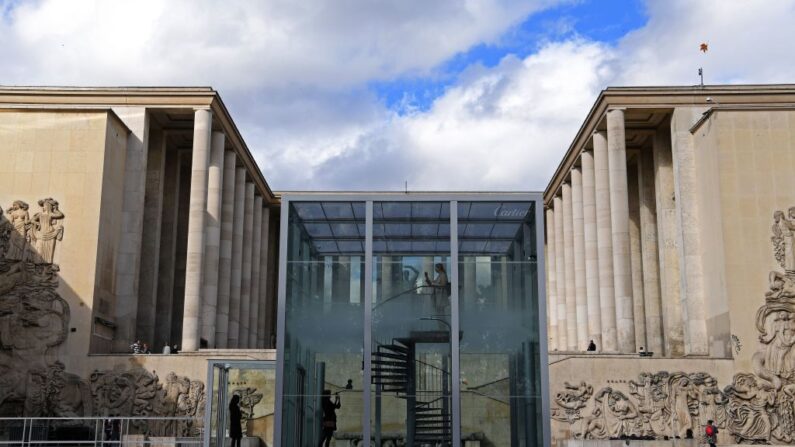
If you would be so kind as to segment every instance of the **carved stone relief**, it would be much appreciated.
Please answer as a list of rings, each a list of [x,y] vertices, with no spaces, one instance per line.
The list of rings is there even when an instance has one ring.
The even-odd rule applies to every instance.
[[[759,348],[752,358],[753,373],[742,372],[735,374],[731,383],[721,390],[716,379],[707,373],[660,372],[640,374],[637,379],[629,381],[630,397],[608,386],[599,390],[590,402],[592,387],[584,382],[577,386],[566,384],[553,400],[553,420],[569,424],[576,437],[589,439],[685,437],[690,434],[700,438],[707,420],[711,420],[737,443],[770,444],[792,444],[795,440],[795,206],[786,212],[774,211],[771,240],[773,256],[781,269],[769,273],[769,287],[765,294],[765,303],[756,311],[755,324],[759,337]],[[590,416],[581,414],[588,405],[592,408]],[[735,342],[737,353],[741,346],[738,338]]]
[[[38,200],[39,209],[31,218],[28,204],[20,200],[14,201],[4,212],[0,207],[0,416],[61,417],[106,416],[188,416],[193,418],[174,426],[175,422],[141,423],[135,427],[139,433],[168,436],[197,436],[200,431],[205,404],[204,383],[171,373],[162,381],[154,371],[150,372],[141,368],[94,371],[87,379],[67,372],[63,363],[58,360],[55,349],[67,340],[71,309],[66,301],[58,294],[59,266],[54,263],[57,247],[63,239],[65,215],[54,198]]]

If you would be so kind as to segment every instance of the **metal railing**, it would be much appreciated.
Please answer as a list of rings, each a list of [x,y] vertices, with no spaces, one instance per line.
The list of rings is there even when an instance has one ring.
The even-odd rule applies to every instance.
[[[194,424],[202,422],[192,417],[86,417],[64,418],[35,417],[0,418],[0,445],[5,445],[25,447],[30,446],[85,446],[102,447],[107,446],[140,447],[153,445],[162,446],[201,446],[203,429]],[[189,436],[184,433],[186,427],[191,427]]]

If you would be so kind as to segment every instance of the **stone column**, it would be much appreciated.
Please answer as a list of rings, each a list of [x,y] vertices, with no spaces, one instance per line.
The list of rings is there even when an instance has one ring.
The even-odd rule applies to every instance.
[[[235,198],[232,255],[230,297],[229,325],[228,330],[228,347],[233,349],[240,348],[239,340],[241,309],[242,265],[243,257],[243,234],[245,214],[246,169],[241,167],[236,169],[235,178]]]
[[[635,343],[630,248],[626,153],[626,147],[623,109],[612,109],[607,111],[607,135],[611,214],[614,288],[616,307],[616,323],[618,339],[618,350],[623,353],[631,353],[636,351]]]
[[[268,264],[269,254],[269,237],[270,209],[266,207],[262,210],[262,218],[260,244],[260,257],[259,292],[259,301],[258,318],[257,347],[262,349],[267,347],[269,335],[267,332],[267,326],[268,292],[269,283],[268,280],[268,274],[269,268]]]
[[[215,347],[223,349],[228,347],[229,314],[231,283],[233,225],[234,215],[235,195],[236,154],[232,150],[224,152],[223,171],[223,182],[220,235],[218,274],[218,298],[217,303]]]
[[[246,182],[244,210],[243,245],[243,252],[241,278],[240,315],[239,348],[248,348],[249,334],[250,329],[249,325],[251,305],[251,289],[252,257],[253,249],[252,245],[253,225],[254,193],[255,190],[253,182]]]
[[[147,157],[144,210],[140,269],[137,317],[137,337],[146,343],[151,345],[153,350],[163,347],[154,344],[155,338],[157,288],[160,256],[160,243],[163,195],[163,187],[166,151],[165,137],[163,130],[152,130],[150,138],[150,146]]]
[[[161,224],[161,238],[159,246],[159,256],[157,290],[157,296],[155,308],[155,330],[154,347],[158,349],[167,344],[172,345],[178,341],[171,338],[173,300],[176,260],[176,247],[178,236],[177,228],[180,190],[180,154],[176,149],[166,150]]]
[[[258,325],[259,317],[260,298],[259,293],[260,285],[259,281],[260,277],[261,238],[262,218],[262,196],[256,195],[254,200],[252,238],[251,285],[251,299],[249,323],[249,333],[248,348],[257,348],[257,340],[259,329]]]
[[[695,163],[695,148],[692,135],[688,129],[702,116],[703,108],[684,107],[674,109],[671,122],[672,155],[680,247],[679,252],[681,262],[680,277],[680,285],[684,314],[684,346],[686,355],[709,355],[709,345],[704,304],[705,299],[704,280],[703,274],[704,270],[702,253],[703,245],[700,232],[701,224],[699,213],[699,205],[696,192],[699,187]]]
[[[660,291],[656,204],[654,178],[655,178],[653,148],[647,147],[640,151],[638,167],[638,182],[640,194],[640,236],[643,274],[643,293],[645,306],[646,326],[646,349],[664,356],[663,341],[662,308]]]
[[[594,340],[598,349],[602,350],[602,340],[598,254],[596,207],[593,151],[586,150],[581,153],[581,161],[583,196],[583,211],[586,283],[588,318],[588,330],[589,340]]]
[[[629,223],[630,246],[633,307],[633,316],[635,331],[635,346],[647,348],[646,333],[645,298],[643,294],[643,282],[642,273],[643,269],[641,255],[641,239],[639,200],[638,175],[637,163],[635,162],[627,167]]]
[[[593,143],[595,198],[597,233],[600,309],[602,335],[602,342],[601,351],[614,352],[618,350],[616,323],[613,265],[611,212],[607,140],[606,134],[600,131],[593,134]]]
[[[665,125],[655,132],[653,143],[655,180],[655,191],[657,214],[660,281],[664,334],[665,355],[669,357],[679,357],[684,355],[684,333],[679,279],[680,273],[677,232],[677,221],[672,158],[669,127]]]
[[[142,238],[149,131],[149,116],[144,107],[117,107],[113,110],[130,130],[127,140],[123,189],[121,230],[115,275],[115,292],[116,296],[115,321],[117,325],[112,348],[114,352],[129,352],[129,346],[136,339],[140,258]]]
[[[196,351],[199,347],[202,299],[203,274],[206,234],[206,217],[208,186],[208,169],[210,153],[212,122],[212,112],[208,109],[199,109],[195,111],[192,162],[191,184],[186,266],[185,293],[182,335],[182,351]]]
[[[554,210],[555,262],[556,292],[558,327],[558,350],[568,350],[567,333],[566,312],[565,273],[564,250],[563,227],[563,209],[562,198],[556,195],[553,200]]]
[[[222,204],[223,168],[225,145],[225,137],[223,132],[213,132],[210,160],[208,171],[208,185],[204,274],[204,288],[202,322],[202,337],[207,343],[208,348],[216,348],[216,328],[219,280],[220,242]]]
[[[554,209],[550,207],[546,209],[546,263],[547,277],[548,317],[549,351],[553,351],[558,349],[558,339],[557,292],[556,270],[555,247],[555,234]],[[471,268],[472,272],[465,277],[472,276],[474,280],[474,268]],[[474,288],[468,290],[474,291]]]
[[[563,237],[565,280],[564,284],[566,312],[567,338],[567,350],[580,350],[583,348],[578,346],[577,333],[576,292],[574,256],[573,223],[571,185],[563,182],[562,189],[563,225]]]
[[[588,334],[588,314],[585,263],[584,223],[583,210],[583,198],[582,175],[579,167],[573,167],[571,171],[572,191],[573,240],[573,251],[574,261],[577,333],[578,350],[585,350],[589,343]]]

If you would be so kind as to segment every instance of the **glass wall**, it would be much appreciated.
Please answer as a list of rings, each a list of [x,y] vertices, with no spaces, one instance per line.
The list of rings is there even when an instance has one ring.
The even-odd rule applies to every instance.
[[[362,433],[363,300],[364,280],[365,206],[363,202],[297,202],[289,204],[285,292],[285,335],[283,357],[282,446],[318,446],[323,432],[323,400],[335,406],[338,401],[336,428],[338,432]]]
[[[368,445],[379,446],[452,446],[457,441],[480,441],[481,445],[510,446],[543,445],[544,416],[542,412],[543,387],[540,367],[545,364],[539,316],[539,267],[537,257],[536,197],[522,194],[519,200],[458,200],[456,193],[424,200],[398,195],[358,194],[353,202],[313,200],[310,193],[305,199],[288,199],[288,215],[282,223],[282,260],[285,271],[280,290],[283,311],[283,361],[280,438],[283,446],[317,446],[331,425],[336,445]],[[323,423],[323,401],[335,417],[335,424]]]
[[[461,421],[462,439],[486,438],[494,445],[527,446],[542,445],[540,361],[536,246],[533,204],[528,202],[458,202],[459,302],[461,338],[460,345]]]
[[[373,207],[373,247],[372,340],[372,429],[374,445],[378,446],[404,439],[408,445],[423,443],[433,444],[451,439],[451,328],[450,238],[450,202],[374,202]]]

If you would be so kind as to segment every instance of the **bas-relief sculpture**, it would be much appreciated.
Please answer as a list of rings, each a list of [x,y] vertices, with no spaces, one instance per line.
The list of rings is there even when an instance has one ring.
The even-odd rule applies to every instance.
[[[755,326],[759,333],[759,348],[752,358],[753,372],[736,373],[731,383],[721,389],[714,377],[704,372],[690,373],[665,371],[642,373],[636,379],[628,381],[629,395],[607,385],[594,394],[592,385],[583,382],[578,385],[565,384],[564,389],[554,396],[551,415],[554,421],[568,424],[575,438],[593,439],[628,438],[684,438],[689,434],[700,438],[707,420],[714,420],[727,442],[755,444],[792,444],[795,440],[795,206],[786,211],[774,211],[771,237],[773,255],[781,269],[769,273],[769,289],[765,294],[765,303],[756,311]]]
[[[21,200],[14,201],[5,212],[0,207],[0,416],[59,417],[108,416],[186,416],[194,418],[188,421],[148,423],[138,422],[138,432],[157,436],[195,436],[200,432],[205,403],[204,383],[171,373],[167,374],[164,382],[154,371],[150,372],[141,368],[94,371],[87,379],[68,372],[58,358],[55,350],[67,340],[70,317],[69,304],[58,294],[59,266],[54,263],[57,247],[63,239],[66,216],[55,199],[46,198],[38,201],[39,210],[30,215],[29,205]]]

